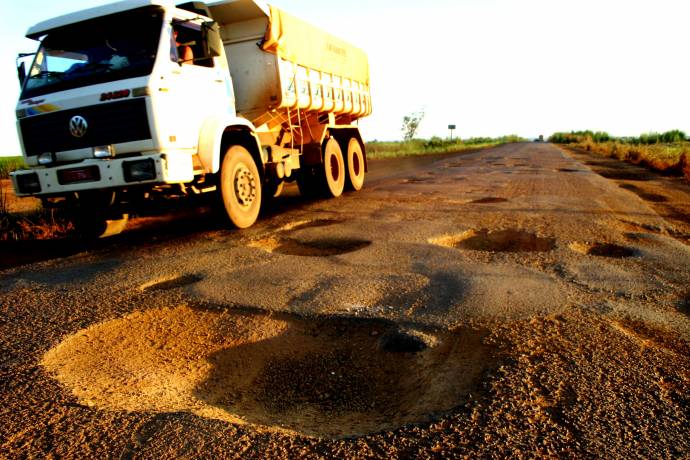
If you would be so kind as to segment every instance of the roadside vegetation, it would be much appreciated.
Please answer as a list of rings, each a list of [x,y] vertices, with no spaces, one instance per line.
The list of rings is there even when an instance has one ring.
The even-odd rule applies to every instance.
[[[14,212],[10,210],[10,200],[15,199],[12,192],[8,187],[0,186],[0,241],[17,241],[39,239],[53,239],[67,236],[73,229],[72,223],[55,210],[40,207],[24,212]]]
[[[476,150],[508,143],[523,142],[527,140],[515,135],[510,135],[497,138],[485,138],[455,139],[451,140],[438,137],[433,137],[430,139],[412,139],[405,141],[372,141],[367,143],[367,158],[372,159],[391,158],[431,154],[461,152],[471,150]]]
[[[16,156],[12,157],[0,157],[0,179],[9,179],[9,173],[15,170],[20,169],[25,167],[25,164],[21,156]]]
[[[0,242],[5,241],[17,241],[34,240],[53,239],[65,237],[72,233],[73,227],[70,221],[63,217],[55,210],[47,210],[40,208],[32,212],[24,213],[13,213],[8,211],[5,203],[1,201],[5,198],[0,195]]]
[[[0,205],[0,241],[16,241],[38,239],[51,239],[63,237],[72,231],[72,224],[57,211],[44,209],[39,206],[33,209],[21,212],[11,211],[11,200],[15,200],[9,181],[9,172],[26,167],[20,155],[19,157],[0,157]]]
[[[555,133],[549,138],[550,142],[584,150],[608,157],[642,166],[666,174],[686,177],[690,180],[690,140],[684,132],[677,130],[673,130],[663,133],[652,133],[644,134],[638,137],[614,137],[605,132],[579,131],[567,133]]]

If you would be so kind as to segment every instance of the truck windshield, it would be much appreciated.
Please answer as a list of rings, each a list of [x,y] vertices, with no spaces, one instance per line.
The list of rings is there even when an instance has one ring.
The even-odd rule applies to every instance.
[[[115,14],[73,25],[52,31],[44,38],[31,67],[22,91],[22,99],[52,92],[150,74],[153,68],[162,28],[163,10],[158,7],[148,7],[121,13]]]

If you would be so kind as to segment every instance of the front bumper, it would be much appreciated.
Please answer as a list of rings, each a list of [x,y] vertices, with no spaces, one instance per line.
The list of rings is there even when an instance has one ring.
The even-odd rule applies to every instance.
[[[16,171],[10,174],[16,196],[49,196],[89,190],[123,188],[148,184],[152,185],[190,182],[194,179],[192,155],[188,154],[167,154],[160,153],[127,158],[101,159],[91,159],[72,164]]]

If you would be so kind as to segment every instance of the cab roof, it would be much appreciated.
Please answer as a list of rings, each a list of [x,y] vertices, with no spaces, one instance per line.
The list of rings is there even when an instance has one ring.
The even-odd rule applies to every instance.
[[[175,5],[171,0],[124,0],[118,2],[82,10],[53,18],[39,23],[29,28],[25,37],[32,39],[38,39],[52,30],[57,29],[72,24],[99,17],[139,8],[149,6],[154,6],[171,7]]]

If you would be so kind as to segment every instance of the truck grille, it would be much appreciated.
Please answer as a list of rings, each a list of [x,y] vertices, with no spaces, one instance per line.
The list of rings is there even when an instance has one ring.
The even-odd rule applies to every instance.
[[[67,110],[20,119],[20,127],[27,156],[35,156],[45,152],[56,152],[96,146],[151,139],[146,107],[146,102],[143,97],[127,100]],[[75,116],[82,116],[88,124],[88,128],[82,137],[75,137],[70,132],[70,120]]]

